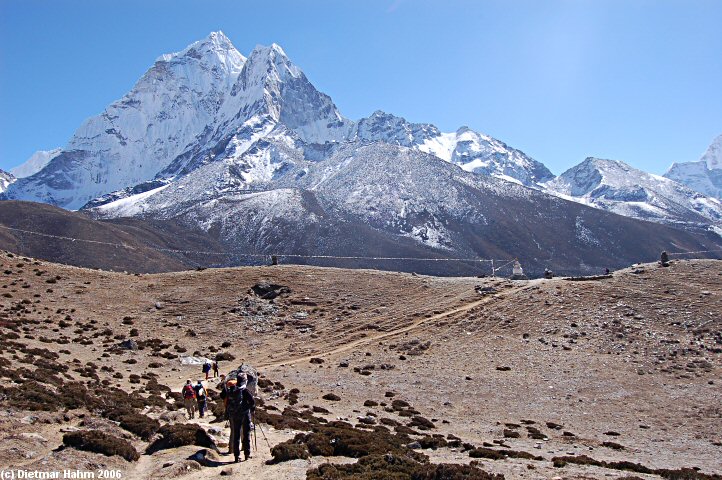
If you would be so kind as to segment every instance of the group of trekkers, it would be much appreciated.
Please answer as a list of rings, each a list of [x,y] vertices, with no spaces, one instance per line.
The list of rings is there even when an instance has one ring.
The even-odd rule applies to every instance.
[[[197,385],[192,385],[190,378],[183,387],[182,392],[185,407],[191,420],[195,417],[195,412],[198,411],[200,418],[203,418],[207,405],[207,394],[202,382],[202,380],[198,380]],[[203,363],[202,371],[205,375],[205,380],[209,380],[209,374],[213,369],[213,376],[218,378],[218,365],[217,361],[211,362],[207,360]]]
[[[235,463],[240,462],[240,451],[242,446],[245,460],[251,459],[250,436],[253,425],[251,416],[255,410],[255,400],[253,394],[248,387],[257,383],[250,372],[243,372],[239,370],[234,378],[228,378],[224,375],[220,375],[220,382],[217,386],[220,390],[220,397],[224,403],[224,414],[229,423],[230,429],[229,450],[227,454],[233,454]],[[197,410],[201,419],[203,418],[207,407],[207,393],[202,380],[198,380],[197,384],[193,386],[190,378],[182,388],[183,403],[191,420],[194,418]],[[218,362],[205,362],[201,371],[206,374],[206,381],[212,368],[215,379],[218,375]]]

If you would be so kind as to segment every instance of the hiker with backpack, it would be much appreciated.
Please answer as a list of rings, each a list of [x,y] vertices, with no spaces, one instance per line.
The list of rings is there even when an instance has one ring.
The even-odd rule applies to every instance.
[[[219,370],[217,361],[214,361],[212,364],[213,376],[215,378],[219,376]]]
[[[230,423],[230,418],[228,409],[229,407],[229,391],[232,387],[236,385],[236,379],[231,379],[226,382],[226,376],[222,374],[221,379],[221,386],[220,397],[223,401],[224,405],[224,418]],[[227,454],[229,455],[233,453],[233,443],[234,439],[233,434],[233,429],[231,428],[229,436],[228,450]]]
[[[197,403],[195,390],[191,383],[191,379],[187,379],[186,383],[182,389],[182,393],[184,404],[190,419],[194,419],[195,412],[197,407]]]
[[[202,369],[202,373],[206,374],[205,375],[205,379],[208,380],[210,371],[211,371],[211,365],[209,361],[206,361],[203,365]]]
[[[239,443],[242,443],[245,460],[251,459],[250,443],[251,415],[255,410],[255,400],[247,388],[247,378],[245,373],[240,373],[237,378],[236,384],[229,386],[227,391],[228,403],[228,416],[230,421],[231,433],[231,444],[236,463],[239,462],[240,452]]]
[[[201,380],[198,380],[198,382],[193,388],[196,394],[197,404],[198,409],[200,418],[203,418],[207,405],[207,394]]]

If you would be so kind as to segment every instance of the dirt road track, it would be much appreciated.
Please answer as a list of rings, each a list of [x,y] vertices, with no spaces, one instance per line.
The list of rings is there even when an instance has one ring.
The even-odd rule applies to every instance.
[[[308,361],[312,358],[318,358],[330,356],[348,351],[360,346],[368,344],[372,342],[388,338],[414,330],[425,324],[460,313],[466,312],[476,307],[520,291],[529,285],[525,285],[517,286],[494,295],[487,296],[481,299],[467,304],[429,317],[416,320],[407,326],[356,340],[330,350],[309,355],[271,363],[259,364],[256,368],[263,369],[271,369],[284,366],[290,363]]]

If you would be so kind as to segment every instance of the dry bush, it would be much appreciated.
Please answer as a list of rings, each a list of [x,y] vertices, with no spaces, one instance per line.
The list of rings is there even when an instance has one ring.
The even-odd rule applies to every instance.
[[[373,455],[362,458],[355,464],[336,465],[327,463],[307,472],[307,480],[374,480],[378,479],[397,480],[503,480],[503,475],[495,475],[487,473],[475,466],[451,464],[431,464],[426,460],[418,460],[404,455],[392,454],[385,455]]]
[[[117,455],[129,461],[137,461],[140,456],[133,446],[127,441],[109,434],[95,430],[66,433],[63,437],[63,445],[81,450],[103,454],[107,456]]]
[[[120,427],[135,434],[143,440],[148,441],[154,433],[158,431],[160,427],[160,423],[156,420],[151,418],[146,415],[138,413],[130,413],[120,417]]]
[[[543,461],[543,457],[534,455],[524,451],[506,450],[496,450],[484,447],[479,447],[469,451],[469,456],[473,458],[486,458],[496,460],[502,460],[506,458],[516,458]]]
[[[202,447],[211,448],[217,451],[216,445],[204,429],[197,425],[193,424],[176,424],[172,425],[165,425],[158,430],[162,437],[153,442],[146,450],[146,454],[152,454],[161,450],[189,445],[194,445]]]
[[[288,441],[283,442],[275,446],[271,449],[271,453],[274,458],[268,462],[269,464],[298,459],[309,459],[310,454],[306,445],[302,444],[293,443],[293,439]]]

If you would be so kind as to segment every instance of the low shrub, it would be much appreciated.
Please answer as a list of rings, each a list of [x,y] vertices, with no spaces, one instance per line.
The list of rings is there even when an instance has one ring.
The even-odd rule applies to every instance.
[[[147,442],[152,435],[158,431],[160,427],[160,423],[156,420],[151,418],[146,415],[138,413],[130,413],[132,414],[125,415],[120,418],[120,427],[136,435]]]
[[[293,440],[289,440],[272,447],[271,452],[273,459],[268,463],[278,463],[291,460],[300,459],[309,459],[310,454],[306,445],[302,444],[293,443]]]
[[[171,425],[165,425],[158,430],[162,437],[153,442],[146,450],[146,454],[152,454],[161,450],[189,445],[194,445],[202,447],[211,448],[217,451],[216,445],[204,429],[197,425],[193,424],[175,424]]]
[[[416,427],[422,430],[427,430],[436,428],[433,422],[423,417],[419,416],[414,416],[411,421],[411,422],[407,424],[410,427]]]
[[[426,436],[418,440],[419,444],[420,444],[422,449],[431,449],[436,450],[437,448],[441,448],[447,446],[447,441],[443,438],[436,437],[430,436]]]
[[[501,460],[507,458],[516,458],[540,461],[544,461],[543,457],[534,455],[524,451],[506,450],[496,450],[484,447],[479,447],[469,451],[469,456],[473,458],[486,458],[496,460]]]
[[[356,463],[341,465],[326,463],[307,472],[307,480],[372,480],[379,479],[402,480],[503,480],[505,476],[490,474],[473,465],[443,464],[431,464],[426,460],[417,460],[404,455],[392,454],[385,455],[373,455],[362,458]]]
[[[553,466],[560,468],[569,463],[575,464],[596,466],[611,469],[636,472],[637,473],[658,475],[668,480],[722,480],[722,475],[716,474],[707,474],[699,472],[691,468],[682,468],[674,470],[666,469],[653,469],[640,464],[628,461],[619,461],[609,462],[596,460],[585,455],[577,456],[564,456],[552,458]]]
[[[137,461],[140,456],[133,446],[127,441],[109,434],[95,430],[81,431],[68,433],[63,436],[63,445],[74,448],[79,450],[88,451],[109,456],[117,455],[129,461]]]

